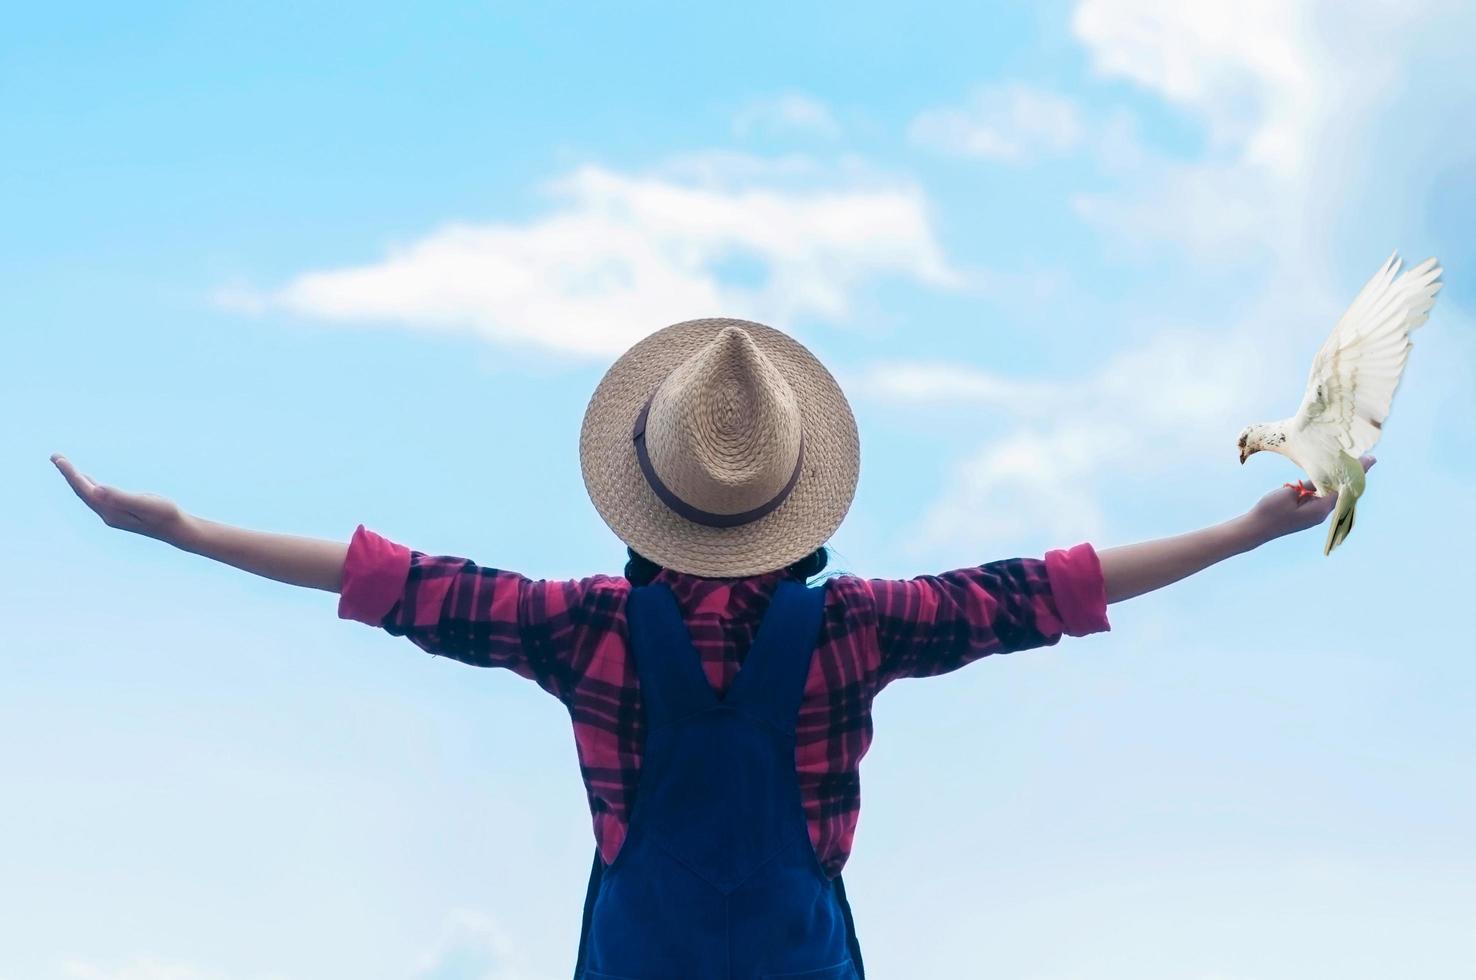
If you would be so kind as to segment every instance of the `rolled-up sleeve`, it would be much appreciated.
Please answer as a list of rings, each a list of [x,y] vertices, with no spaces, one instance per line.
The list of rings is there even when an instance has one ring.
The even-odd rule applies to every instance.
[[[1060,619],[1064,634],[1078,637],[1109,630],[1104,578],[1099,558],[1091,543],[1081,543],[1069,549],[1058,549],[1047,552],[1044,558],[1050,585],[1049,598]]]
[[[359,524],[352,536],[346,555],[338,608],[338,617],[378,626],[403,593],[411,562],[410,549],[387,539]]]
[[[482,566],[462,557],[430,554],[404,547],[358,525],[346,554],[338,617],[356,620],[406,638],[426,652],[480,667],[503,667],[538,684],[565,702],[599,648],[601,638],[618,619],[628,585],[624,579],[601,575],[575,580],[534,580],[516,572]]]
[[[1056,644],[1063,635],[1081,636],[1109,629],[1101,567],[1091,544],[1047,552],[1043,559],[1014,558],[903,580],[867,579],[875,614],[880,686],[900,678],[934,676],[956,670],[982,657]]]

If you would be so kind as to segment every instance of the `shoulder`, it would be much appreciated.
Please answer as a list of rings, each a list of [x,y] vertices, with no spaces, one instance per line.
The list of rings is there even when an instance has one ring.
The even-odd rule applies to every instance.
[[[812,587],[826,589],[825,605],[828,616],[835,617],[840,616],[853,618],[874,616],[877,598],[873,589],[873,581],[848,573],[836,573],[824,578]]]
[[[633,587],[630,581],[622,576],[597,573],[568,583],[579,604],[588,612],[603,612],[611,614],[622,613],[626,601]]]

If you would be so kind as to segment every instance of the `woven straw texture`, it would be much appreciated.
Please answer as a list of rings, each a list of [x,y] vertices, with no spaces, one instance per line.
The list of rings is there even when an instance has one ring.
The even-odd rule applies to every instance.
[[[785,567],[822,545],[840,524],[852,501],[859,476],[859,438],[851,408],[835,379],[803,345],[776,329],[751,321],[716,317],[682,322],[651,334],[626,351],[606,372],[586,408],[580,439],[581,468],[587,491],[599,514],[622,541],[665,568],[708,577],[742,577]],[[635,418],[659,387],[647,424],[647,446],[658,473],[687,503],[720,513],[737,513],[763,502],[789,480],[797,457],[799,430],[803,432],[803,465],[793,490],[776,509],[755,521],[729,528],[710,527],[681,517],[658,497],[642,473],[631,436]]]

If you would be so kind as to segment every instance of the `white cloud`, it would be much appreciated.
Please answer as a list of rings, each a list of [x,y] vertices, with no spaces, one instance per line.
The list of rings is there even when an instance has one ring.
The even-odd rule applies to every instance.
[[[1019,83],[986,85],[976,90],[966,105],[955,107],[938,107],[921,112],[910,124],[909,135],[914,142],[953,155],[1020,163],[1041,155],[1062,153],[1075,148],[1083,138],[1083,126],[1078,109],[1072,101],[1060,95]]]
[[[972,366],[940,363],[904,363],[875,367],[849,377],[845,382],[846,389],[882,399],[919,404],[966,404],[1016,408],[1057,395],[1059,386],[1048,382],[1021,381],[1002,377]]]
[[[413,980],[550,980],[544,976],[532,973],[512,939],[492,917],[484,913],[468,910],[457,910],[450,915],[437,942],[416,967]]]
[[[1411,1],[1398,5],[1369,0],[1287,2],[1283,0],[1081,0],[1070,24],[1099,75],[1126,80],[1192,114],[1203,126],[1209,141],[1203,158],[1192,162],[1165,159],[1140,150],[1133,165],[1119,169],[1124,185],[1115,192],[1076,195],[1072,201],[1080,216],[1112,233],[1141,244],[1159,241],[1189,248],[1196,257],[1230,266],[1267,253],[1293,264],[1324,241],[1313,206],[1346,167],[1349,138],[1397,80],[1400,62],[1407,52],[1410,25],[1436,4]]]
[[[997,549],[1021,541],[1025,531],[1059,542],[1096,537],[1103,521],[1091,477],[1090,462],[1125,446],[1122,429],[1065,423],[1053,428],[1020,428],[997,442],[982,447],[953,465],[945,482],[949,489],[930,505],[907,540],[912,554],[926,554],[932,549],[971,550]]]
[[[1072,205],[1085,220],[1141,246],[1162,241],[1184,246],[1199,258],[1241,260],[1268,248],[1280,252],[1301,247],[1299,195],[1311,137],[1329,78],[1308,33],[1306,6],[1272,0],[1211,0],[1190,4],[1148,0],[1082,0],[1072,16],[1072,28],[1100,75],[1125,79],[1190,112],[1202,123],[1209,140],[1205,158],[1188,164],[1142,153],[1117,192],[1074,195]]]
[[[69,959],[62,964],[61,975],[69,980],[225,980],[226,974],[152,956],[139,956],[121,965],[107,966],[81,959]],[[252,974],[253,980],[285,980],[285,975],[276,973],[266,974]]]
[[[145,957],[117,967],[106,967],[93,963],[77,960],[68,961],[63,967],[63,975],[74,980],[216,980],[221,975],[208,973],[184,964],[167,962],[153,958]]]
[[[832,139],[840,135],[841,127],[825,104],[811,97],[797,93],[787,93],[768,99],[755,101],[743,107],[733,118],[733,132],[740,137],[761,134],[773,135],[787,133],[796,133]]]
[[[1280,173],[1292,172],[1302,163],[1306,124],[1322,100],[1325,78],[1309,36],[1310,5],[1282,0],[1208,0],[1188,4],[1175,0],[1083,0],[1073,13],[1072,28],[1102,75],[1130,79],[1170,101],[1196,111],[1207,122],[1213,144]]]
[[[1015,380],[959,365],[910,363],[878,366],[854,378],[847,390],[900,406],[954,412],[960,406],[986,406],[1009,421],[1006,435],[980,446],[954,464],[944,482],[948,488],[926,508],[915,527],[902,536],[914,554],[1035,544],[1042,540],[1065,542],[1096,538],[1106,529],[1100,504],[1104,491],[1118,481],[1173,477],[1233,458],[1234,434],[1275,399],[1263,358],[1287,355],[1296,341],[1258,342],[1261,316],[1254,316],[1232,331],[1166,328],[1141,345],[1118,354],[1086,377],[1061,381]],[[1265,311],[1272,321],[1293,314]]]
[[[417,329],[470,331],[496,342],[536,347],[572,355],[604,357],[619,353],[641,337],[672,322],[703,315],[737,315],[782,325],[799,314],[838,319],[848,314],[855,292],[874,277],[891,275],[945,288],[962,284],[936,244],[926,196],[915,185],[865,174],[860,168],[779,167],[732,155],[682,158],[664,171],[635,176],[587,165],[547,186],[557,204],[548,214],[523,223],[449,224],[366,265],[310,271],[267,293],[222,292],[219,301],[245,309],[279,308],[336,321],[395,321]]]
[[[409,975],[415,980],[553,980],[533,970],[517,944],[492,916],[472,910],[455,910],[448,915],[435,942],[413,967]],[[61,963],[60,976],[66,980],[241,980],[246,974],[220,972],[144,954],[121,964],[107,965],[80,958],[67,959]],[[284,974],[274,972],[267,974],[249,974],[250,980],[288,980]]]
[[[1292,210],[1291,194],[1240,164],[1179,164],[1147,157],[1141,164],[1127,192],[1074,194],[1069,198],[1074,211],[1090,224],[1107,230],[1132,245],[1145,248],[1162,241],[1185,247],[1195,258],[1214,261],[1224,257],[1240,260],[1256,256],[1262,249],[1275,253],[1297,246],[1303,237],[1288,230],[1302,215]]]

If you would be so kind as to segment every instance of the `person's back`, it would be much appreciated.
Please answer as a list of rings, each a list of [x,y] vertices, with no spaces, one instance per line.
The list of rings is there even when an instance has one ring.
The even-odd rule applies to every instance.
[[[538,684],[569,709],[600,850],[612,861],[623,837],[642,757],[642,700],[638,674],[630,652],[626,600],[637,583],[660,582],[671,589],[711,689],[721,698],[739,673],[763,615],[779,583],[796,577],[786,569],[732,579],[708,578],[661,568],[648,578],[598,575],[576,580],[537,580],[458,557],[431,555],[404,547],[360,525],[350,538],[338,615],[383,628],[430,653],[481,667],[503,667]],[[1108,628],[1099,561],[1090,544],[1036,558],[1014,558],[911,579],[866,579],[846,574],[827,576],[826,605],[800,711],[796,762],[813,838],[828,874],[839,874],[850,848],[859,806],[859,764],[872,739],[871,701],[892,680],[946,674],[984,656],[1053,644],[1064,634],[1079,636]]]
[[[663,590],[690,643],[672,654],[715,700],[725,700],[745,673],[761,623],[781,589],[824,565],[820,555],[759,575],[715,579],[657,567],[633,553],[626,577],[597,575],[577,580],[537,580],[454,556],[436,556],[409,549],[360,525],[349,542],[338,613],[406,638],[425,651],[476,666],[508,668],[561,700],[570,715],[600,858],[607,866],[618,860],[636,804],[649,734],[649,711],[629,614],[629,601],[645,587]],[[838,877],[851,851],[860,804],[859,764],[872,739],[871,707],[876,694],[895,679],[945,674],[984,656],[1057,643],[1063,634],[1082,635],[1107,628],[1101,569],[1092,546],[1083,544],[1036,559],[1014,558],[906,580],[866,579],[847,574],[829,574],[812,592],[824,601],[804,650],[806,662],[795,704],[792,759],[809,844],[826,876]]]
[[[698,980],[783,975],[855,978],[863,975],[859,948],[840,876],[829,878],[815,855],[800,797],[795,766],[796,719],[825,602],[824,584],[811,589],[793,580],[779,583],[738,675],[720,698],[709,685],[670,587],[660,582],[633,589],[628,602],[629,632],[644,704],[644,751],[637,796],[626,835],[612,864],[596,853],[587,892],[575,977],[681,976]]]

